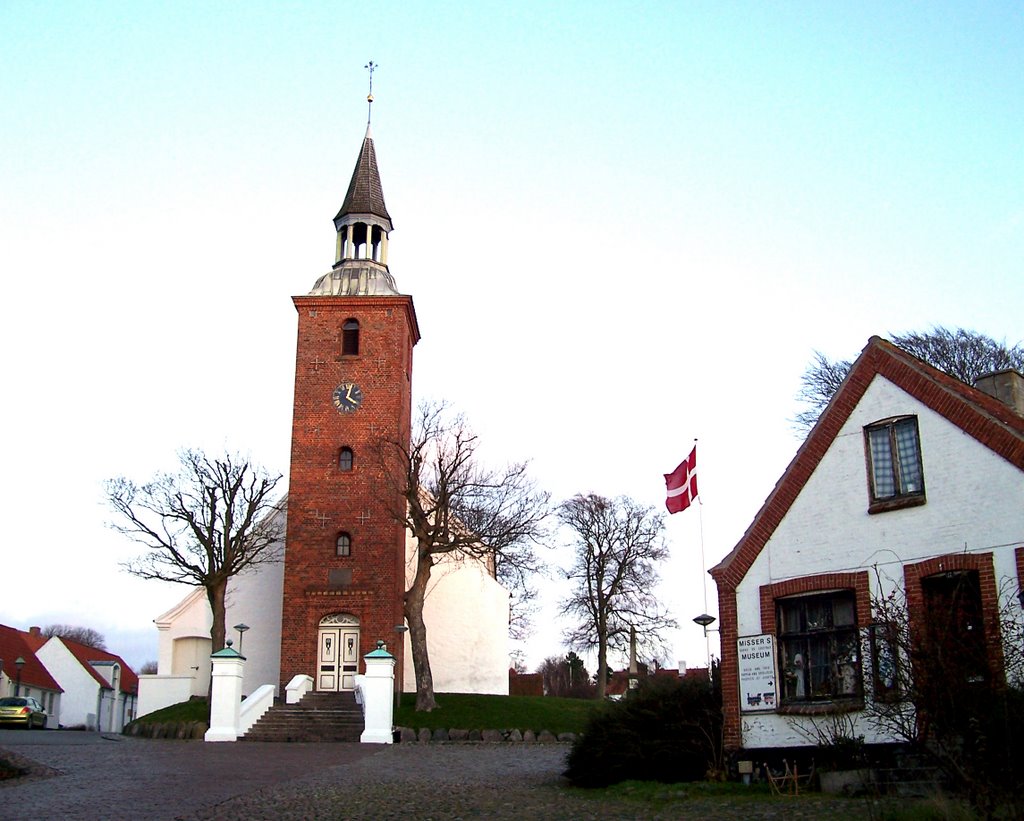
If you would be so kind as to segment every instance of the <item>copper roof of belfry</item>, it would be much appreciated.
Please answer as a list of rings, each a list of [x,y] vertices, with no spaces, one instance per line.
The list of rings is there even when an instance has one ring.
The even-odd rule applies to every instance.
[[[371,131],[368,126],[350,183],[343,203],[335,219],[336,220],[350,214],[371,214],[388,222],[389,230],[392,221],[385,205]]]
[[[729,554],[709,572],[719,585],[735,588],[792,505],[836,436],[857,405],[875,374],[884,377],[1019,469],[1024,471],[1024,419],[1001,401],[935,368],[878,336],[873,335],[852,368],[740,540]]]

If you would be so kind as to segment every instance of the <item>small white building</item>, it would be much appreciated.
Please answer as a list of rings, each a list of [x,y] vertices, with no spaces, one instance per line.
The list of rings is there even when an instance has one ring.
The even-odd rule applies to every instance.
[[[61,637],[42,638],[37,627],[30,628],[31,641],[37,644],[36,656],[63,690],[58,713],[59,727],[77,727],[104,732],[120,732],[126,724],[135,718],[138,688],[138,678],[132,669],[117,655]]]

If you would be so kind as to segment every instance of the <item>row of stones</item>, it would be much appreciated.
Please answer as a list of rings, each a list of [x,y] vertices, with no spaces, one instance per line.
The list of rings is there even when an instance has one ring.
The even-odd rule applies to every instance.
[[[532,730],[506,729],[502,730],[492,729],[479,730],[451,729],[438,728],[434,729],[422,728],[417,730],[405,726],[397,729],[397,740],[404,742],[444,742],[457,741],[508,742],[569,743],[574,742],[577,734],[569,732],[554,734],[546,730],[536,733]]]
[[[554,734],[546,730],[536,733],[531,730],[522,731],[518,729],[496,730],[432,729],[422,728],[418,731],[407,727],[398,728],[398,740],[402,742],[481,742],[572,743],[577,736],[570,732]],[[203,739],[208,728],[204,722],[133,722],[125,728],[124,735],[159,739]]]
[[[129,736],[162,739],[203,739],[208,728],[207,723],[194,721],[190,722],[144,722],[136,721],[129,724],[124,730],[124,734]]]

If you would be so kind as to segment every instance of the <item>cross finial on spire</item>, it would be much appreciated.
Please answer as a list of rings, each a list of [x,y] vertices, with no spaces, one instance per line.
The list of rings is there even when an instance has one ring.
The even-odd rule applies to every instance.
[[[372,77],[373,73],[378,66],[371,59],[365,67],[369,73],[369,92],[367,97],[368,107],[368,126],[369,126],[371,119],[373,97],[372,90]]]

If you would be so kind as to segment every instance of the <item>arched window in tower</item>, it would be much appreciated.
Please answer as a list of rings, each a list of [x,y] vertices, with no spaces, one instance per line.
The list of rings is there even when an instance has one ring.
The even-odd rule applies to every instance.
[[[352,240],[353,250],[352,257],[356,259],[364,259],[369,258],[370,252],[370,241],[369,230],[370,226],[365,223],[355,223],[352,227]]]
[[[340,557],[347,557],[351,555],[351,538],[349,534],[342,532],[337,536],[336,543],[336,555]]]
[[[380,263],[384,263],[382,248],[384,233],[383,229],[379,226],[373,226],[370,231],[370,237],[371,237],[369,258],[376,262]]]
[[[342,356],[358,355],[359,351],[359,341],[360,329],[359,322],[355,319],[348,319],[343,323],[342,330]]]
[[[354,453],[352,449],[348,447],[342,447],[339,452],[338,463],[339,469],[343,472],[349,472],[353,470],[354,462]]]

